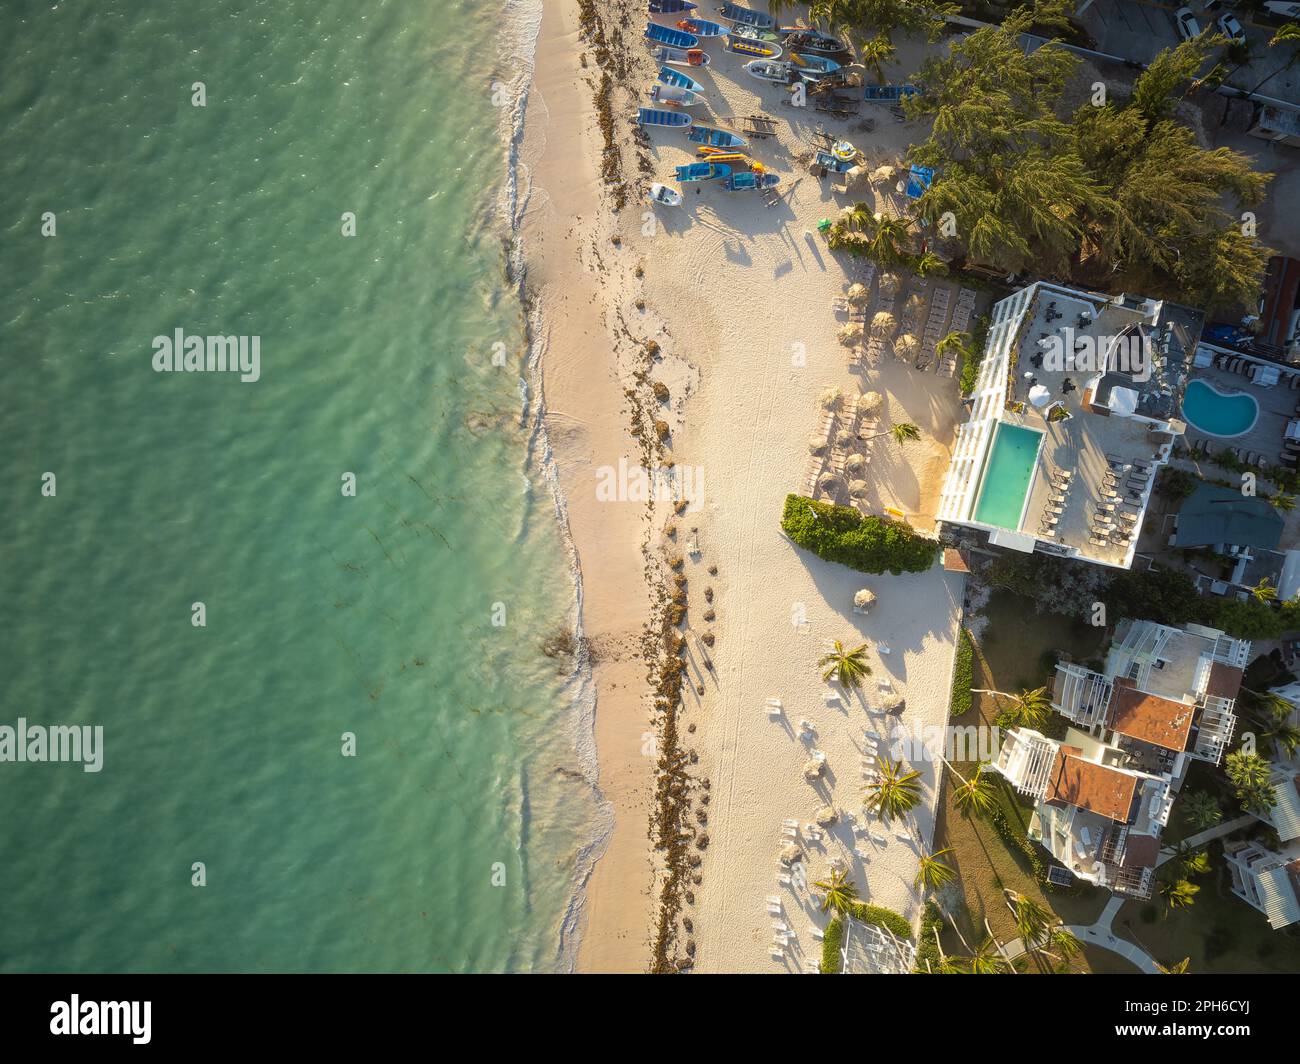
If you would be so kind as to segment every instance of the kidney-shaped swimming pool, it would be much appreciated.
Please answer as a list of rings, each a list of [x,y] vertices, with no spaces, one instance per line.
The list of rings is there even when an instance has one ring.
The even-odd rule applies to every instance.
[[[1187,384],[1182,406],[1184,417],[1193,427],[1207,434],[1222,437],[1232,437],[1239,436],[1250,430],[1258,419],[1258,404],[1256,398],[1246,393],[1229,394],[1222,392],[1203,380],[1192,380]]]

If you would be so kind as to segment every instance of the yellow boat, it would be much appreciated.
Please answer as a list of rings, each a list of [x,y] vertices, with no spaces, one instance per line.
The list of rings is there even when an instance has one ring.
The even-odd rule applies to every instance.
[[[700,148],[698,153],[712,163],[734,163],[750,165],[750,158],[742,153],[734,152],[724,152],[713,149]]]

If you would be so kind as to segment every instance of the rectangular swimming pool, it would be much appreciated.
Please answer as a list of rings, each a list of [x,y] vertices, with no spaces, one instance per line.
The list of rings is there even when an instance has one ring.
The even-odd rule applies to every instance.
[[[1035,430],[1002,422],[997,425],[987,461],[974,516],[975,522],[1015,531],[1019,527],[1043,434]]]

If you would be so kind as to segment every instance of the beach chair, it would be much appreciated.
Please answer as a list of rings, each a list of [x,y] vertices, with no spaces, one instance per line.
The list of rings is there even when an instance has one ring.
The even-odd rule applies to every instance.
[[[769,717],[776,718],[782,716],[783,712],[783,705],[780,699],[774,698],[769,698],[765,700],[765,708]]]

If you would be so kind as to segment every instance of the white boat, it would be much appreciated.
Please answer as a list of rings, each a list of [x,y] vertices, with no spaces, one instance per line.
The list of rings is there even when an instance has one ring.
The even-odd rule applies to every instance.
[[[791,79],[792,67],[790,62],[761,59],[746,63],[744,68],[749,75],[758,79],[781,84],[788,84]]]
[[[680,206],[684,200],[681,192],[661,183],[653,183],[645,194],[648,201],[669,206]]]
[[[697,93],[684,87],[661,84],[656,84],[649,92],[651,99],[660,103],[666,103],[683,107],[689,107],[696,106],[704,102],[701,96]]]
[[[710,55],[701,49],[683,49],[664,46],[660,46],[654,50],[654,56],[659,62],[673,66],[694,67],[707,67],[711,61]]]

